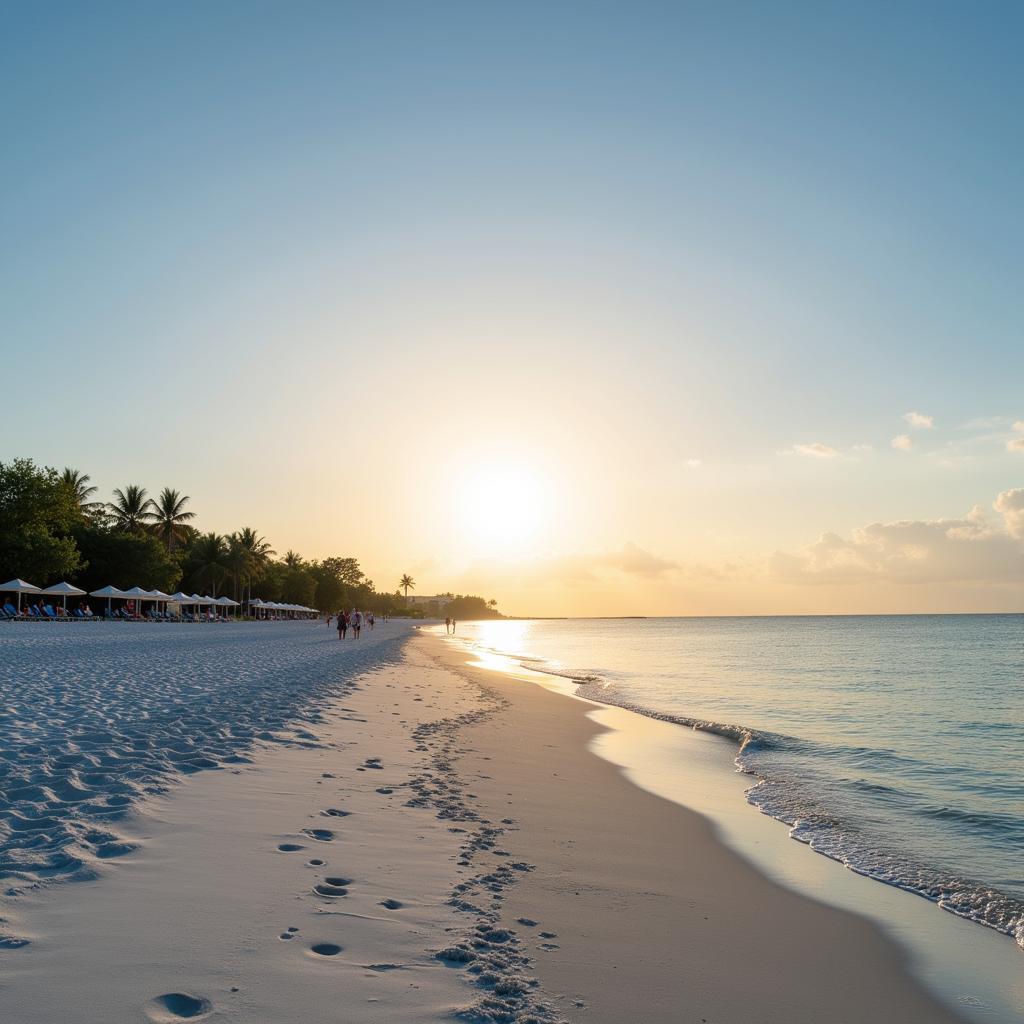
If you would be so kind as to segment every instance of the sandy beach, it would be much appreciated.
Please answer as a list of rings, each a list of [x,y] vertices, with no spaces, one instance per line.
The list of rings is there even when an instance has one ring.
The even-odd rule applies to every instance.
[[[868,921],[804,898],[768,880],[720,843],[706,818],[637,788],[616,767],[586,749],[599,727],[586,717],[584,704],[540,687],[467,665],[464,651],[401,622],[345,647],[311,623],[240,627],[231,639],[198,631],[203,644],[226,640],[221,668],[277,650],[282,681],[301,672],[303,700],[282,711],[276,737],[262,736],[218,762],[220,770],[166,771],[159,785],[133,795],[129,812],[106,826],[122,855],[81,861],[89,868],[78,880],[56,880],[6,868],[0,1005],[4,1018],[22,1022],[202,1019],[232,1021],[526,1021],[863,1022],[888,1020],[927,1024],[959,1020],[912,979],[901,950]],[[116,641],[144,654],[190,642],[187,631],[172,639],[157,628],[112,626]],[[152,686],[161,678],[160,662],[152,662]]]

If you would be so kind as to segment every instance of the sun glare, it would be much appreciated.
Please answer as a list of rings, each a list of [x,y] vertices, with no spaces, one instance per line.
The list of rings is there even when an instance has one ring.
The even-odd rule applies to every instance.
[[[545,488],[537,472],[524,465],[504,462],[484,462],[466,472],[457,491],[458,518],[468,541],[482,553],[501,554],[520,552],[537,537],[543,518],[546,500]]]

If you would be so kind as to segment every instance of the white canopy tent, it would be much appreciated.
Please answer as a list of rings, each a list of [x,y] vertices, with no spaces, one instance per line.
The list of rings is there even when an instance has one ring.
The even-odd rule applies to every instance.
[[[0,585],[0,591],[13,592],[17,594],[17,609],[20,615],[21,605],[21,595],[24,593],[40,593],[40,588],[19,578],[17,578]]]
[[[44,595],[57,596],[61,596],[62,600],[62,607],[66,608],[67,596],[84,596],[87,592],[63,580],[62,582],[43,589],[40,593]]]
[[[122,599],[126,597],[125,592],[111,585],[109,585],[98,590],[91,592],[89,596],[103,598],[107,598],[107,612],[110,613],[111,607],[111,600],[114,598]]]
[[[147,600],[152,600],[150,593],[137,585],[124,592],[123,597],[136,601],[136,614],[141,614],[141,602]]]

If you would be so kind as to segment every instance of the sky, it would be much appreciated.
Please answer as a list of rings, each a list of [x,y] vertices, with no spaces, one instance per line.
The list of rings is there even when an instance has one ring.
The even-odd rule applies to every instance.
[[[89,473],[103,496],[127,483],[186,492],[203,531],[256,527],[281,552],[356,556],[382,590],[411,572],[418,593],[479,592],[513,614],[766,614],[1024,610],[1024,84],[1016,48],[1024,27],[1021,4],[911,3],[267,3],[0,3],[0,374],[6,403],[0,461],[20,456]]]

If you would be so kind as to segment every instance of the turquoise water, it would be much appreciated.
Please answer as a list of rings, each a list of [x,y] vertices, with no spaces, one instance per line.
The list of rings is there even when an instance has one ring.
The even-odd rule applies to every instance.
[[[578,694],[688,726],[705,728],[735,740],[737,767],[752,776],[748,799],[762,811],[789,824],[794,838],[866,875],[932,899],[947,910],[1013,936],[1024,948],[1024,615],[969,616],[797,617],[505,621],[459,625],[463,639],[534,669],[578,681]]]

